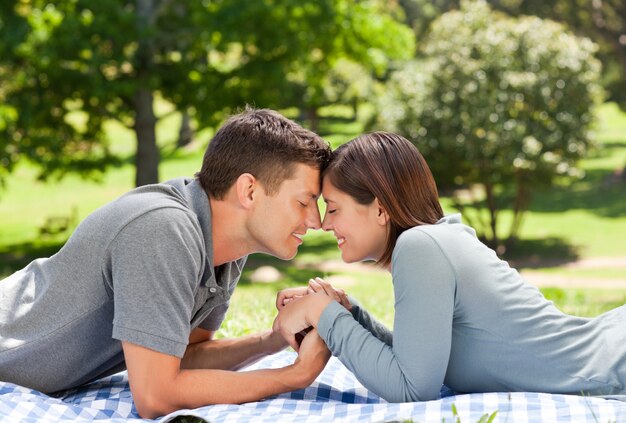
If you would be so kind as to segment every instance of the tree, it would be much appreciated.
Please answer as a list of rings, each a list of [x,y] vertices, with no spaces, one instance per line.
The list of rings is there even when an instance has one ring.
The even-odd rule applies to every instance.
[[[602,83],[607,93],[607,100],[617,102],[622,109],[626,111],[626,3],[622,0],[601,0],[597,1],[581,0],[486,0],[493,8],[513,16],[532,15],[561,22],[578,35],[590,38],[600,46],[596,55],[603,63],[603,74]],[[459,9],[460,0],[399,0],[400,5],[404,11],[409,25],[413,28],[419,41],[426,36],[433,21],[446,12]]]
[[[245,91],[240,91],[241,98],[253,98],[260,103],[276,108],[298,107],[312,130],[316,131],[318,121],[317,110],[331,101],[326,95],[331,74],[346,62],[355,63],[371,74],[381,76],[388,70],[394,60],[405,60],[413,56],[415,49],[414,37],[410,28],[400,22],[401,17],[395,14],[399,11],[385,1],[329,0],[306,2],[301,6],[303,13],[317,13],[317,19],[306,27],[300,27],[296,33],[289,34],[281,47],[281,51],[298,50],[302,53],[295,61],[269,62],[261,57],[276,47],[271,45],[259,45],[257,40],[244,40],[239,63],[232,71],[232,78],[241,81],[246,81]],[[270,12],[258,12],[264,2],[257,2],[256,7],[244,7],[248,0],[239,0],[242,4],[232,6],[227,18],[236,22],[258,22],[258,15],[278,13],[274,3]],[[276,23],[263,20],[260,24],[269,26],[260,31],[265,34],[280,30]],[[257,78],[259,66],[263,66],[267,71],[264,78]],[[286,26],[291,27],[295,24],[289,21]],[[294,44],[294,40],[301,40],[300,44]]]
[[[325,101],[331,104],[342,104],[351,105],[353,112],[353,120],[357,119],[359,103],[371,98],[374,92],[375,80],[363,65],[346,59],[339,59],[330,70],[326,76],[323,86],[324,93],[323,94]]]
[[[514,16],[522,14],[529,14],[558,21],[568,25],[571,30],[580,35],[588,37],[595,41],[600,47],[597,55],[603,64],[603,84],[608,94],[607,100],[617,102],[623,110],[626,110],[626,3],[622,0],[602,0],[598,1],[578,0],[557,0],[550,2],[539,0],[489,0],[493,7]]]
[[[466,218],[474,217],[474,224],[495,247],[501,245],[498,233],[498,219],[501,209],[511,208],[513,217],[506,239],[511,240],[516,237],[534,189],[551,186],[558,178],[575,177],[578,173],[575,164],[593,144],[588,128],[592,120],[592,106],[601,98],[601,90],[598,84],[601,65],[594,55],[596,47],[589,39],[577,38],[559,24],[534,17],[513,18],[494,12],[484,2],[462,2],[461,11],[448,12],[435,21],[423,49],[425,60],[409,63],[403,70],[394,73],[379,104],[380,124],[387,129],[402,133],[415,143],[427,159],[439,184],[454,189],[456,205],[462,210],[471,206],[487,207],[488,215],[465,213]],[[482,198],[472,196],[478,191]]]
[[[41,167],[43,178],[68,171],[97,172],[113,161],[103,129],[104,121],[115,119],[134,131],[137,139],[136,168],[136,185],[158,182],[159,155],[155,127],[160,117],[154,113],[155,96],[159,96],[195,120],[199,129],[219,122],[226,113],[247,103],[265,107],[293,106],[296,100],[318,91],[325,74],[337,58],[348,57],[373,65],[387,46],[412,48],[410,33],[396,42],[384,38],[385,31],[402,35],[403,27],[369,4],[380,3],[351,0],[219,0],[208,2],[175,2],[171,0],[113,0],[102,2],[79,0],[60,0],[53,3],[42,0],[7,0],[1,5],[0,32],[0,75],[4,76],[0,84],[0,159],[4,175],[24,156]],[[303,74],[306,85],[293,84]],[[309,104],[306,99],[296,104]]]
[[[576,33],[592,38],[600,47],[598,55],[603,64],[603,79],[602,83],[608,93],[607,100],[616,102],[622,110],[626,110],[626,3],[622,0],[559,0],[551,4],[538,0],[492,0],[493,6],[510,14],[531,14],[556,20],[567,24]],[[622,180],[626,182],[626,165],[621,169]]]

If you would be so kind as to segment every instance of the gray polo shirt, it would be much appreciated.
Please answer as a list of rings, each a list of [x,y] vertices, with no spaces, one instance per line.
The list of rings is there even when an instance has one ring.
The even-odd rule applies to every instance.
[[[210,207],[207,195],[196,180],[180,178],[165,183],[140,187],[97,210],[82,222],[62,249],[52,257],[35,260],[26,267],[0,282],[0,380],[10,382],[48,392],[70,388],[125,368],[121,341],[126,341],[170,355],[183,357],[191,330],[198,327],[213,331],[219,328],[229,304],[229,299],[239,279],[246,257],[214,269]]]

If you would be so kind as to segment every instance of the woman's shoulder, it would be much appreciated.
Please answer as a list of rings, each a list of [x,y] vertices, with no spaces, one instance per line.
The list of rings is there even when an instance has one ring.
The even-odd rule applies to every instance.
[[[411,244],[428,242],[429,239],[436,242],[443,242],[447,240],[455,240],[462,237],[468,237],[476,239],[476,233],[474,229],[462,223],[461,214],[446,215],[434,224],[426,224],[413,227],[406,230],[398,237],[397,244]]]

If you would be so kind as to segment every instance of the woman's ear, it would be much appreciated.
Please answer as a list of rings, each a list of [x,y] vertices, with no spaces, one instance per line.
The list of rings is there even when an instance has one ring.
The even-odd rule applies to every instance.
[[[376,218],[378,223],[383,226],[386,226],[390,219],[389,216],[388,212],[386,210],[382,205],[377,198],[375,199],[377,211],[377,216]]]
[[[256,194],[256,190],[258,189],[257,179],[251,174],[249,173],[243,173],[237,178],[236,183],[236,188],[237,198],[242,207],[249,208],[253,205]]]

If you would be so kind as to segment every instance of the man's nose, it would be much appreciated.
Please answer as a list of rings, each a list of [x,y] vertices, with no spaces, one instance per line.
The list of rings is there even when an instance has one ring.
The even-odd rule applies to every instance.
[[[316,230],[321,228],[321,219],[317,203],[310,208],[308,213],[307,216],[306,225],[308,229],[314,229]]]

